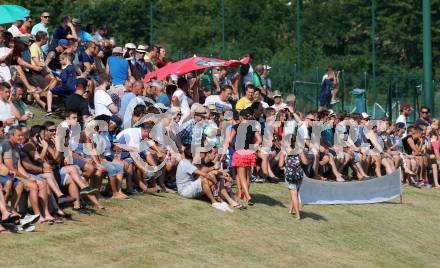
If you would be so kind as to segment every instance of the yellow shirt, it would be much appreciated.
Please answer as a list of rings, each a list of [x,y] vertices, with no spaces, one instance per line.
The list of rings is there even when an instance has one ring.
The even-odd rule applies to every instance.
[[[236,104],[236,110],[242,110],[246,108],[252,104],[252,101],[245,97],[242,97]]]
[[[31,64],[33,65],[37,65],[37,64],[34,59],[34,58],[38,58],[40,62],[40,66],[43,66],[44,64],[44,55],[42,50],[40,46],[39,46],[35,43],[33,43],[29,48],[31,56]]]

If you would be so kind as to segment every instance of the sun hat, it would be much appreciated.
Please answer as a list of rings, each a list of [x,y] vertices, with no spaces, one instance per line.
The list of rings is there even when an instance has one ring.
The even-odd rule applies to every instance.
[[[146,49],[147,49],[146,46],[142,45],[138,45],[137,50],[135,51],[142,53],[146,53],[147,52]]]
[[[128,44],[125,44],[124,48],[129,49],[136,49],[136,48],[135,44],[131,43],[126,43]]]
[[[207,113],[205,108],[204,107],[200,105],[201,106],[197,106],[194,111],[195,116],[196,115],[199,115],[206,116]]]
[[[280,91],[276,90],[273,92],[273,96],[274,98],[277,97],[282,97],[282,95]]]
[[[115,54],[123,54],[123,49],[120,47],[115,47],[114,49],[113,47],[112,53]]]

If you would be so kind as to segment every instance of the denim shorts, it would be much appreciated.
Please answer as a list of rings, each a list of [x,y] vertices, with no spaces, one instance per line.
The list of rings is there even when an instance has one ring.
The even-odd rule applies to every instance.
[[[16,188],[17,186],[20,182],[21,181],[16,178],[14,178],[10,175],[4,176],[0,175],[0,183],[3,187],[8,181],[12,181],[13,185],[13,188]]]
[[[74,166],[75,165],[79,166],[81,170],[85,170],[84,169],[86,163],[87,162],[81,159],[75,158],[74,157],[72,162]]]
[[[105,167],[107,174],[109,177],[113,177],[123,173],[123,166],[119,164],[110,162],[103,162],[105,161],[101,162],[101,165]]]

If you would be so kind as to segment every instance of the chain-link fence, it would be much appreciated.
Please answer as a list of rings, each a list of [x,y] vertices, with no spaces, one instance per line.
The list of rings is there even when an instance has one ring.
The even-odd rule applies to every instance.
[[[340,85],[337,97],[340,101],[332,107],[336,111],[345,110],[349,112],[355,111],[356,105],[356,98],[352,93],[355,88],[365,89],[365,96],[364,103],[365,111],[375,118],[380,118],[386,116],[394,120],[399,114],[399,108],[402,103],[408,103],[414,108],[409,120],[414,121],[418,115],[418,111],[422,103],[422,77],[415,75],[399,75],[387,74],[376,77],[376,86],[373,90],[373,79],[367,72],[359,73],[351,73],[350,71],[340,70]],[[286,96],[292,93],[296,95],[297,107],[298,111],[305,112],[318,109],[319,104],[319,98],[322,78],[326,70],[326,66],[320,66],[304,69],[300,72],[298,72],[295,64],[269,63],[264,63],[271,66],[269,76],[272,81],[273,90],[279,90]],[[179,50],[170,53],[169,58],[173,61],[175,61],[194,56],[194,54]],[[434,83],[434,104],[440,103],[440,84],[438,79]],[[209,79],[210,72],[206,71],[204,86],[210,86]],[[440,118],[440,108],[434,111],[433,116]],[[235,68],[229,70],[230,77],[238,70]],[[220,55],[204,55],[212,58]]]
[[[365,111],[375,118],[380,118],[386,116],[394,120],[399,114],[399,108],[402,103],[408,103],[413,107],[413,111],[410,117],[410,121],[415,120],[418,116],[418,111],[422,103],[422,78],[418,76],[409,76],[385,75],[376,77],[376,88],[372,89],[372,78],[366,72],[358,74],[341,70],[340,77],[340,86],[337,98],[341,101],[333,106],[335,111],[345,110],[349,112],[355,111],[355,97],[352,93],[355,88],[365,89],[365,96],[364,103]],[[295,72],[295,65],[279,65],[273,64],[270,76],[271,76],[273,88],[282,91],[284,95],[294,93],[297,98],[297,110],[304,112],[317,109],[319,105],[319,95],[323,76],[325,72],[325,68],[316,67],[304,70],[301,73]],[[440,103],[440,84],[434,80],[434,104]],[[432,115],[440,118],[440,109],[436,109]]]

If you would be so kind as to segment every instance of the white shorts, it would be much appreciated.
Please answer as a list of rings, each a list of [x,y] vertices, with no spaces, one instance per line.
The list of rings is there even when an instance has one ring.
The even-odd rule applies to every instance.
[[[200,178],[196,179],[198,180],[193,181],[184,188],[182,189],[178,189],[178,193],[183,197],[188,198],[197,198],[202,196],[203,194],[203,192]]]

